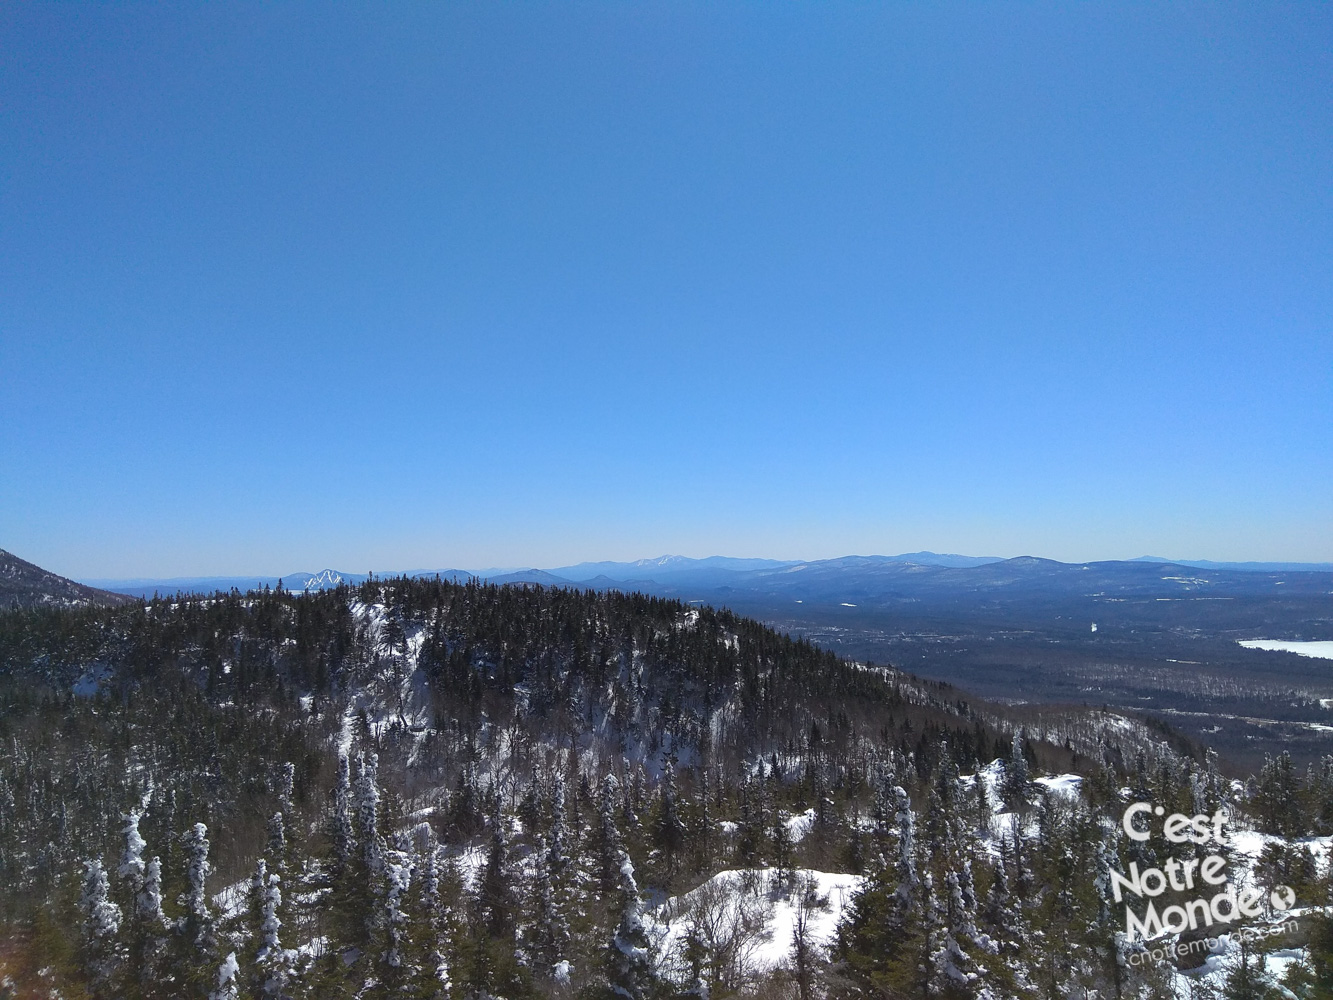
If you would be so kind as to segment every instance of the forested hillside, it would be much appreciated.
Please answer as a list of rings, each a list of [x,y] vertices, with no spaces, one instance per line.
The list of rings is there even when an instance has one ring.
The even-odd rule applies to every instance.
[[[37,608],[0,615],[0,996],[211,997],[649,997],[777,994],[947,997],[1166,996],[1181,977],[1125,934],[1124,906],[1111,900],[1110,872],[1161,863],[1166,845],[1129,839],[1116,821],[1126,802],[1145,801],[1193,815],[1228,810],[1240,831],[1226,861],[1237,879],[1292,887],[1306,913],[1303,961],[1287,964],[1287,986],[1321,997],[1323,925],[1309,908],[1330,898],[1324,841],[1299,844],[1294,837],[1333,834],[1333,766],[1298,773],[1281,757],[1249,784],[1229,782],[1199,747],[1124,717],[1079,708],[1021,715],[885,668],[851,662],[732,614],[636,594],[374,578],[358,586],[295,595],[279,590],[108,607]],[[1229,996],[1261,996],[1265,972],[1248,953],[1223,976]]]
[[[125,595],[89,587],[47,571],[0,548],[0,609],[22,608],[42,605],[60,607],[94,604],[103,605],[129,604],[132,600]]]

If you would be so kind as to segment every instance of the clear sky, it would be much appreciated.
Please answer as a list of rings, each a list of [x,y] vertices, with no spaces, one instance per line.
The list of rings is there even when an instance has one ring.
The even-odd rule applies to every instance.
[[[76,578],[558,564],[679,553],[809,558],[922,549],[1073,560],[1126,557],[1333,560],[1333,4],[760,3],[0,5],[0,547]]]

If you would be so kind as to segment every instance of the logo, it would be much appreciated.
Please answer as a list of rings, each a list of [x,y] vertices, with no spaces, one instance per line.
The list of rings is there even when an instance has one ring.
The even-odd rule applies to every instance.
[[[1162,821],[1161,833],[1167,843],[1181,846],[1190,855],[1183,858],[1171,857],[1161,866],[1140,871],[1137,862],[1130,862],[1128,875],[1112,869],[1111,888],[1116,902],[1125,904],[1127,936],[1132,940],[1142,940],[1263,916],[1265,893],[1254,886],[1234,887],[1228,879],[1226,857],[1216,852],[1199,859],[1198,851],[1184,846],[1223,845],[1228,813],[1224,808],[1211,815],[1172,813]],[[1132,841],[1145,842],[1152,838],[1151,817],[1164,817],[1165,808],[1137,801],[1126,808],[1120,822],[1125,833]],[[1273,889],[1267,901],[1275,911],[1286,911],[1295,904],[1295,892],[1284,884]],[[1196,897],[1183,903],[1172,903],[1158,913],[1155,900],[1169,889],[1177,893],[1194,892]],[[1135,912],[1126,894],[1149,901],[1141,918]]]

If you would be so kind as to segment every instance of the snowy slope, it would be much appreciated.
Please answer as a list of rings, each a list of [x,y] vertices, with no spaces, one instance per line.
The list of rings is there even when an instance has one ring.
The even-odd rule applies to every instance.
[[[749,980],[789,964],[800,911],[805,910],[807,942],[823,952],[834,942],[838,921],[863,880],[857,875],[796,869],[783,879],[775,869],[742,869],[721,871],[689,893],[668,900],[647,915],[651,935],[656,947],[660,969],[674,980],[685,984],[689,968],[683,953],[691,927],[721,953],[731,956],[738,979]]]

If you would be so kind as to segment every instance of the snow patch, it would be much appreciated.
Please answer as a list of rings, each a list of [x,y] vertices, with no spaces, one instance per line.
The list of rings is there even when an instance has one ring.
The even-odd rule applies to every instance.
[[[683,983],[690,969],[683,955],[689,930],[694,926],[706,937],[730,937],[740,975],[748,977],[760,976],[790,963],[799,913],[804,907],[807,942],[817,949],[827,949],[834,941],[842,915],[863,882],[862,876],[796,868],[784,880],[776,869],[741,869],[720,872],[687,894],[670,899],[645,915],[660,967],[666,975]]]
[[[79,697],[94,697],[110,679],[113,671],[108,666],[100,664],[93,664],[88,667],[72,686],[72,693]]]
[[[1333,641],[1282,641],[1259,639],[1253,640],[1239,640],[1238,644],[1243,647],[1271,651],[1282,651],[1313,658],[1333,659]]]
[[[1068,773],[1058,775],[1033,778],[1034,783],[1042,786],[1048,794],[1060,795],[1069,798],[1075,799],[1079,797],[1081,785],[1083,779],[1081,775]]]

